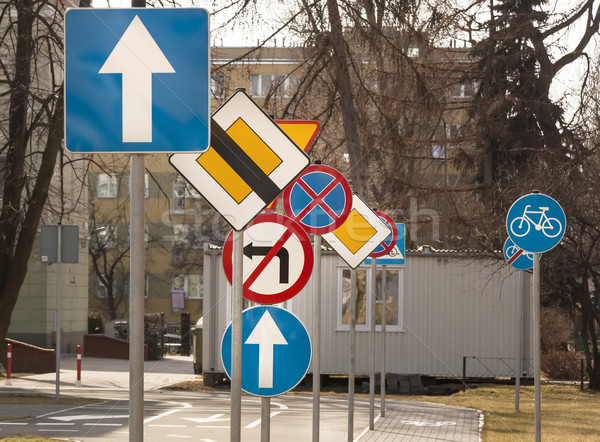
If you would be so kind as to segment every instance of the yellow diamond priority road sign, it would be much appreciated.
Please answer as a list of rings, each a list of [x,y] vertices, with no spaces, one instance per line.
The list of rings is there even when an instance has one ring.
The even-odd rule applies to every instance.
[[[310,163],[308,156],[286,134],[244,91],[238,89],[213,115],[211,121],[211,147],[203,154],[175,154],[170,157],[170,162],[179,172],[227,221],[236,230],[243,230],[245,226],[282,192],[284,188],[298,176]]]
[[[322,236],[327,242],[351,268],[355,268],[359,266],[391,233],[391,231],[379,217],[357,194],[353,194],[352,209],[345,222],[335,230]]]

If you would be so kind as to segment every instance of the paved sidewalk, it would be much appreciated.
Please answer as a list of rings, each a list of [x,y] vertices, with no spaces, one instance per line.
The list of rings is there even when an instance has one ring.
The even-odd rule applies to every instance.
[[[116,391],[129,390],[129,360],[86,357],[82,359],[81,387],[76,385],[76,359],[74,355],[66,355],[61,359],[60,380],[60,390],[97,389]],[[192,356],[169,356],[157,361],[144,361],[144,390],[148,391],[157,389],[180,382],[195,380],[200,377],[193,372]],[[18,378],[11,379],[12,386],[6,386],[4,381],[0,381],[0,390],[12,389],[41,390],[54,390],[56,385],[56,373],[39,374]]]
[[[441,441],[476,442],[481,440],[480,435],[480,412],[473,409],[428,403],[412,402],[398,402],[394,400],[393,404],[386,404],[386,416],[376,418],[373,432],[367,429],[355,440],[362,442],[370,442],[429,441]]]

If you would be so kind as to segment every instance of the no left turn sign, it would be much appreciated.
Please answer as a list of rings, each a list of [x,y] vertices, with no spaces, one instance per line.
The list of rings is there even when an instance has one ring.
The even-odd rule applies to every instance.
[[[313,253],[309,237],[297,222],[285,216],[274,213],[262,213],[243,231],[243,296],[250,301],[265,304],[274,304],[283,302],[294,296],[304,287],[311,275],[313,264]],[[223,262],[225,273],[230,283],[232,282],[233,232],[227,236],[223,251]]]

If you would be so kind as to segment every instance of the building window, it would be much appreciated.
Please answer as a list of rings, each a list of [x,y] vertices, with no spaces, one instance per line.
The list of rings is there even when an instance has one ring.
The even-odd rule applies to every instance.
[[[96,298],[101,299],[108,299],[108,288],[103,284],[102,280],[109,280],[105,275],[103,279],[98,275],[96,275],[95,282],[95,294]],[[117,278],[113,278],[112,283],[112,289],[113,297],[117,299]]]
[[[251,84],[250,95],[253,97],[264,97],[268,95],[275,97],[286,98],[290,97],[293,92],[294,86],[294,77],[289,75],[273,74],[263,74],[259,75],[251,75]]]
[[[188,274],[188,285],[186,289],[186,298],[192,298],[201,299],[203,296],[203,275],[199,274]]]
[[[211,91],[211,97],[214,99],[223,99],[225,96],[225,76],[221,73],[214,73],[211,77],[210,89]]]
[[[386,313],[386,331],[402,331],[402,275],[403,269],[386,266],[385,274],[386,288],[386,296],[385,309],[382,308],[381,291],[383,270],[376,270],[376,328],[380,330],[382,321],[382,310]],[[358,268],[356,272],[357,286],[356,309],[356,329],[360,331],[370,330],[371,310],[371,299],[372,275],[370,270]],[[342,330],[349,330],[350,318],[351,269],[340,267],[338,271],[338,322],[337,329]]]
[[[458,99],[469,99],[475,97],[475,96],[479,88],[480,81],[476,80],[467,80],[463,82],[451,84],[449,87],[449,94],[451,98]]]
[[[348,328],[350,323],[351,278],[351,270],[346,268],[340,268],[338,280],[338,287],[341,288],[341,310],[340,308],[341,317],[337,327]],[[365,330],[367,323],[367,271],[358,269],[356,272],[357,287],[356,304],[356,319],[357,329],[361,328]]]
[[[118,189],[118,181],[117,176],[103,173],[97,174],[97,198],[116,198]]]
[[[101,250],[106,249],[114,249],[117,245],[117,237],[116,226],[108,224],[109,225],[99,227],[94,229],[93,233],[96,237],[95,239],[97,246],[97,248]]]
[[[172,291],[183,291],[185,299],[202,299],[203,295],[203,275],[199,274],[173,274]]]
[[[431,152],[432,158],[435,159],[444,161],[448,159],[450,150],[455,148],[458,144],[461,128],[461,124],[445,124],[436,130],[438,143],[432,145]]]
[[[179,213],[184,213],[186,209],[190,205],[190,201],[200,198],[200,194],[184,179],[181,177],[177,177],[173,183],[173,208],[174,212]]]
[[[433,159],[443,160],[447,159],[447,154],[446,145],[433,145],[432,148],[432,155]]]

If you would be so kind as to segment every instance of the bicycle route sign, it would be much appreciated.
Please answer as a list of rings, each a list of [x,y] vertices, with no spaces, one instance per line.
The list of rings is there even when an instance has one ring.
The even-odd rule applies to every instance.
[[[311,275],[314,260],[310,240],[307,234],[297,222],[283,215],[275,213],[262,213],[243,231],[243,296],[250,301],[265,304],[274,304],[284,302],[297,294],[307,283]],[[223,245],[223,264],[226,276],[231,284],[233,271],[233,238],[231,232]]]
[[[352,207],[352,192],[348,183],[342,174],[335,169],[324,165],[310,165],[301,174],[284,192],[283,197],[284,207],[286,215],[298,222],[308,234],[322,234],[330,232],[338,228],[346,219]]]
[[[519,249],[532,253],[543,253],[555,247],[561,240],[564,234],[566,226],[566,218],[562,207],[552,198],[546,195],[538,193],[533,193],[521,197],[513,203],[507,214],[506,225],[509,237]]]
[[[272,306],[255,306],[244,311],[242,315],[242,370],[241,388],[248,393],[258,396],[269,397],[285,393],[295,387],[305,376],[309,367],[312,356],[312,345],[306,328],[296,316],[284,309]],[[221,360],[227,375],[231,378],[232,327],[230,323],[223,336],[221,344]]]
[[[508,264],[517,269],[522,270],[527,270],[533,268],[533,254],[517,247],[511,239],[507,238],[504,245],[503,250],[504,257]]]

